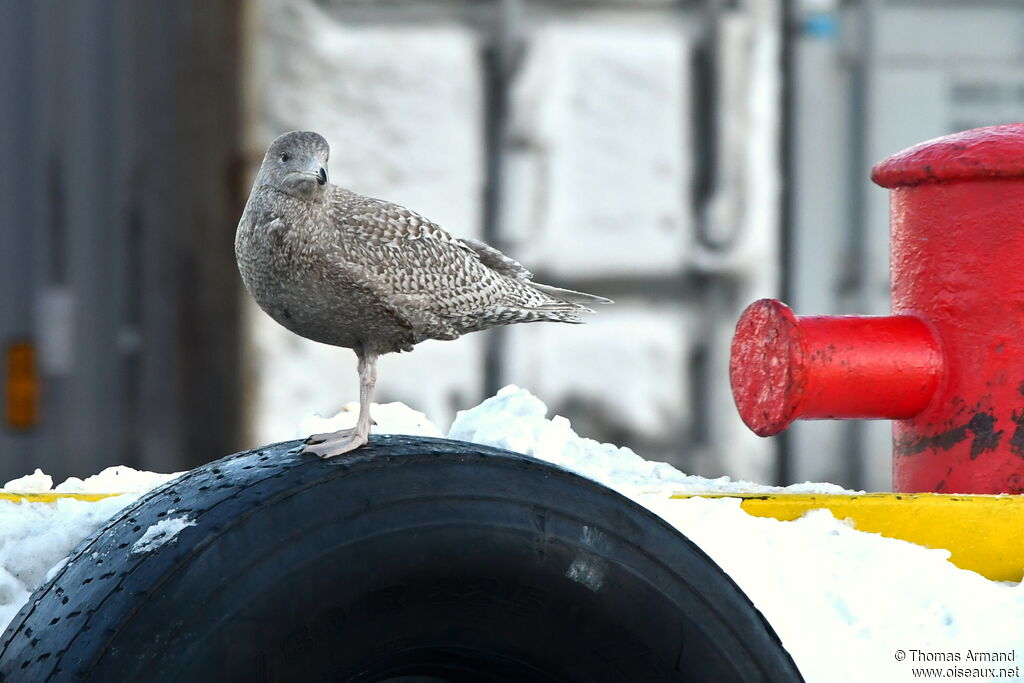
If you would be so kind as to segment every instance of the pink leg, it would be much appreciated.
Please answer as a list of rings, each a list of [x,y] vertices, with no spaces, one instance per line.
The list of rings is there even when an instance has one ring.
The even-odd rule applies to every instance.
[[[358,358],[358,369],[360,381],[360,408],[356,427],[325,434],[314,434],[307,439],[303,452],[317,455],[326,459],[347,453],[367,443],[371,424],[370,405],[377,374],[376,365],[377,355],[356,350]]]

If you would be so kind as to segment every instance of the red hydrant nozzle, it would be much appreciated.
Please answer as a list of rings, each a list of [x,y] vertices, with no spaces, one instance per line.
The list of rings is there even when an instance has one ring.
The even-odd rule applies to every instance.
[[[871,418],[904,419],[923,411],[934,394],[942,372],[942,356],[937,340],[926,324],[913,315],[874,317],[836,316],[795,316],[789,307],[777,300],[765,299],[751,304],[739,319],[732,345],[730,379],[737,408],[745,424],[760,436],[776,435],[797,419]]]
[[[737,327],[730,370],[735,400],[744,421],[761,436],[780,432],[796,419],[855,418],[893,419],[893,490],[956,493],[1024,493],[1024,122],[973,130],[925,142],[887,158],[872,171],[875,182],[890,190],[891,315],[883,317],[798,317],[778,301],[758,301],[746,310]]]

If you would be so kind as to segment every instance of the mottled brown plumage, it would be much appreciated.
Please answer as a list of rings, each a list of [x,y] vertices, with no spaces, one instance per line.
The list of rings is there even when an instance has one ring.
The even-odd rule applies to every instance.
[[[408,350],[425,339],[451,340],[469,332],[506,324],[543,321],[578,323],[588,304],[610,302],[600,297],[537,284],[520,264],[479,241],[454,238],[431,221],[401,206],[364,196],[327,183],[326,170],[329,148],[322,136],[312,132],[291,132],[278,137],[268,149],[236,231],[235,252],[244,285],[263,310],[286,328],[311,340],[354,349],[359,359],[361,408],[357,428],[327,435],[313,435],[307,442],[306,450],[328,458],[365,444],[370,426],[369,405],[376,374],[375,360],[380,354]]]

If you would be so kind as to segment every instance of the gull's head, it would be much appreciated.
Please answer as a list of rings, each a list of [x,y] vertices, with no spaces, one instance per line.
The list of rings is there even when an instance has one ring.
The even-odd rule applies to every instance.
[[[327,184],[327,174],[326,170],[329,154],[329,146],[325,139],[317,133],[309,131],[293,131],[281,135],[272,142],[262,163],[257,184],[271,186],[288,194],[301,199],[312,199],[322,196]]]

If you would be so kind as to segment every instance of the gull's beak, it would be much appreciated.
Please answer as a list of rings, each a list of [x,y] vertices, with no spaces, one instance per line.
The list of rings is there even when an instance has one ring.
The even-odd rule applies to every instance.
[[[325,168],[321,167],[318,172],[317,176],[318,182],[321,186],[327,184],[327,174]]]

